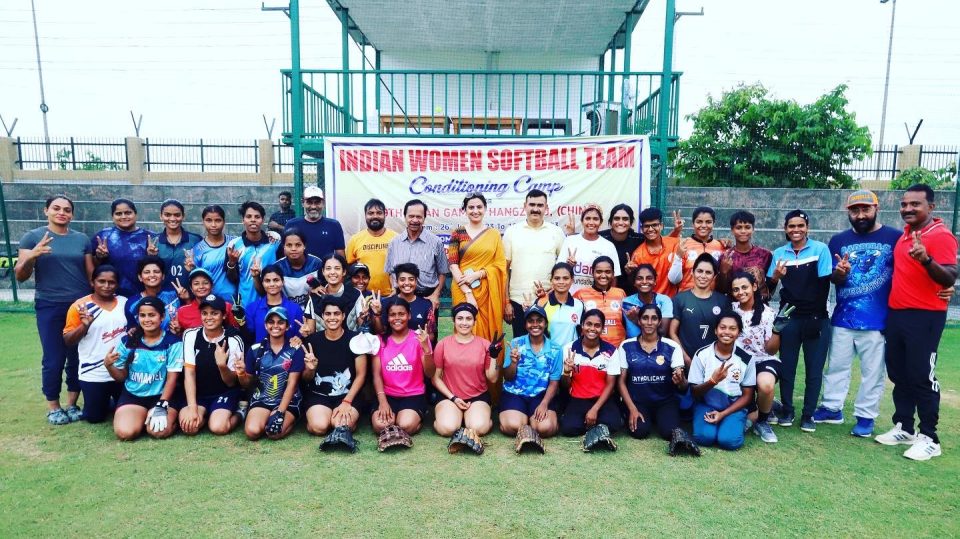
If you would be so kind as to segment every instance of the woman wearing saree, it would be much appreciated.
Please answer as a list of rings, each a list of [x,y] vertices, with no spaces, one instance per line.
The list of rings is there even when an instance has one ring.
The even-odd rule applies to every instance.
[[[491,341],[502,332],[506,278],[506,262],[500,235],[496,229],[486,226],[483,222],[487,207],[487,201],[481,193],[472,193],[464,199],[463,208],[468,218],[468,224],[453,231],[447,253],[454,282],[451,287],[452,303],[456,305],[463,302],[471,303],[479,309],[473,334]]]

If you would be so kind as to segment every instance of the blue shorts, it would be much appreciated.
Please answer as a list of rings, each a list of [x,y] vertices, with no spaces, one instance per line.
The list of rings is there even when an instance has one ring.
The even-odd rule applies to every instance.
[[[528,416],[533,416],[536,409],[541,403],[546,392],[545,391],[534,397],[524,396],[514,394],[507,391],[501,393],[499,406],[501,412],[511,410],[518,411]],[[548,409],[557,412],[558,410],[558,400],[554,397],[548,404]]]
[[[203,407],[208,415],[216,410],[224,409],[234,413],[238,408],[240,397],[240,391],[235,389],[217,395],[199,396],[196,398],[198,407]]]
[[[398,414],[401,410],[409,409],[415,411],[421,419],[426,415],[427,405],[425,394],[421,394],[404,397],[395,397],[386,395],[388,403],[394,414]],[[374,408],[375,413],[378,408]]]
[[[152,409],[160,399],[161,395],[154,395],[141,397],[132,394],[124,387],[117,402],[117,409],[126,405],[136,405],[148,410]],[[171,402],[171,408],[177,409]]]

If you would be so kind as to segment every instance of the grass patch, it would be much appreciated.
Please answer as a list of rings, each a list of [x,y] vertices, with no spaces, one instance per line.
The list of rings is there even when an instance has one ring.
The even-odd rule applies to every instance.
[[[939,373],[942,385],[941,426],[944,456],[924,464],[903,459],[902,450],[849,436],[850,425],[819,425],[816,435],[801,433],[797,427],[777,430],[781,443],[770,446],[749,435],[746,446],[735,454],[707,448],[702,459],[669,458],[663,440],[635,441],[620,435],[618,453],[582,454],[577,439],[547,439],[547,455],[514,455],[511,439],[493,433],[484,456],[446,454],[446,441],[426,431],[416,436],[413,450],[380,455],[368,425],[358,432],[362,450],[356,455],[319,453],[318,442],[301,428],[281,442],[248,442],[240,432],[222,438],[207,435],[122,443],[115,440],[110,424],[53,427],[46,424],[40,387],[39,348],[33,316],[0,313],[0,504],[3,515],[3,536],[281,536],[306,533],[356,537],[525,536],[697,536],[701,535],[947,537],[960,536],[955,510],[960,509],[960,395],[960,367],[952,360],[960,355],[960,331],[948,330],[942,343]],[[884,399],[879,425],[885,429],[893,408],[888,394]]]

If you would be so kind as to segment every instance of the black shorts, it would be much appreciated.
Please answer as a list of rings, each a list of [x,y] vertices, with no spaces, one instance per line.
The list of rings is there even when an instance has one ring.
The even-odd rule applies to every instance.
[[[426,410],[427,406],[426,399],[424,394],[404,397],[394,397],[386,394],[387,401],[394,414],[398,414],[401,410],[409,409],[415,411],[421,419],[426,415]],[[372,411],[376,412],[376,408]]]
[[[492,405],[492,400],[489,391],[486,391],[481,394],[471,398],[467,399],[463,399],[466,403],[470,404],[476,402],[483,402],[489,405]]]
[[[775,383],[780,381],[781,360],[777,359],[768,359],[758,363],[756,366],[756,373],[759,374],[762,372],[771,373],[775,378]]]
[[[541,403],[546,392],[545,391],[536,396],[531,397],[518,395],[506,391],[502,391],[500,398],[500,412],[511,410],[518,411],[528,416],[533,416],[536,409]],[[558,410],[558,403],[555,397],[548,404],[548,409],[557,412]]]
[[[287,412],[291,413],[295,418],[299,418],[301,414],[300,407],[299,408],[300,402],[299,398],[291,401],[287,408]],[[249,404],[249,409],[258,408],[264,408],[272,411],[280,404],[270,405],[259,400],[252,400]]]
[[[208,415],[217,410],[224,409],[234,413],[238,408],[240,397],[240,391],[235,389],[216,395],[202,396],[198,396],[196,400],[199,407],[203,407]]]
[[[144,397],[133,395],[124,387],[117,402],[117,408],[127,405],[136,405],[148,410],[152,409],[160,399],[161,395],[153,395]],[[177,409],[171,402],[170,407]]]
[[[314,406],[320,405],[328,408],[332,410],[339,406],[346,397],[346,395],[336,396],[317,395],[312,393],[306,393],[303,398],[301,406],[305,412]],[[351,404],[355,409],[359,410],[363,402],[357,395]]]

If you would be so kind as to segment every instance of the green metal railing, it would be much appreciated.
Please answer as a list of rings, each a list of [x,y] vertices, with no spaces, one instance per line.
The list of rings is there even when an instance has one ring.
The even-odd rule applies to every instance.
[[[494,137],[530,136],[539,137],[614,134],[656,134],[661,78],[660,72],[428,70],[302,70],[302,111],[294,110],[291,70],[282,71],[284,141],[292,144],[294,119],[299,115],[304,127],[299,140],[309,146],[331,135],[371,136],[388,134],[392,136],[471,136]],[[679,72],[670,77],[670,109],[667,141],[676,141],[679,120],[678,107]]]

